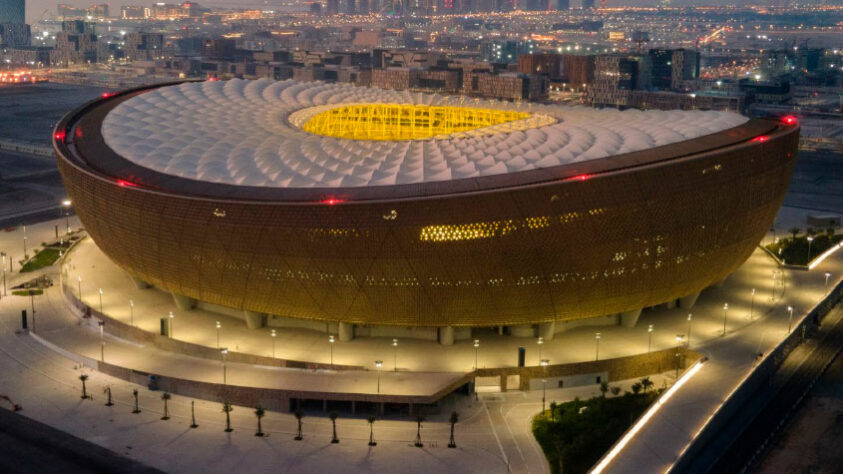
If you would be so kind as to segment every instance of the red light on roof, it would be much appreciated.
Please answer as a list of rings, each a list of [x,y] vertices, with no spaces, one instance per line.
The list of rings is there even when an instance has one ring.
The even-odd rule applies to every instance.
[[[101,95],[102,98],[107,98],[114,95],[108,92],[103,92]]]
[[[218,81],[219,79],[215,77],[212,77],[208,78],[208,81]]]
[[[330,206],[341,203],[345,202],[345,200],[334,198],[328,198],[321,201],[322,204],[326,204]]]
[[[750,141],[754,142],[758,142],[762,143],[768,141],[769,137],[765,136],[757,136]]]
[[[577,175],[572,177],[566,178],[565,181],[584,181],[588,179],[593,175],[589,174],[580,174],[582,175]]]
[[[122,179],[118,179],[117,182],[118,185],[122,187],[127,187],[125,186],[133,187],[137,186],[136,184]]]
[[[798,124],[798,121],[796,117],[791,115],[789,115],[784,117],[780,120],[785,124],[790,125],[794,125]]]
[[[55,133],[55,140],[59,141],[64,142],[66,135],[66,131],[62,130]]]

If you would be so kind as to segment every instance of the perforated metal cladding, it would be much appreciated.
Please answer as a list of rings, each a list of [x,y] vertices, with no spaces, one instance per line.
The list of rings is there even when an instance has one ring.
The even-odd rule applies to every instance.
[[[59,166],[69,194],[86,229],[109,258],[134,275],[162,289],[225,306],[292,317],[371,324],[421,326],[493,326],[593,317],[654,305],[696,292],[730,274],[748,257],[776,215],[790,181],[799,133],[794,129],[776,133],[765,143],[747,143],[718,151],[594,177],[514,189],[397,201],[392,203],[346,202],[333,205],[217,201],[157,193],[100,179],[59,158]]]

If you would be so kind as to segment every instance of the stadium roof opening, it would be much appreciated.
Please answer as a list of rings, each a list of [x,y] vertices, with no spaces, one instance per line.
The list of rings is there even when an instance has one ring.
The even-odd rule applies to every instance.
[[[361,140],[408,140],[427,139],[439,136],[443,138],[455,133],[464,132],[529,118],[530,114],[523,112],[467,107],[436,106],[403,104],[355,104],[331,109],[317,114],[308,120],[302,128],[306,131],[319,135],[339,138]]]

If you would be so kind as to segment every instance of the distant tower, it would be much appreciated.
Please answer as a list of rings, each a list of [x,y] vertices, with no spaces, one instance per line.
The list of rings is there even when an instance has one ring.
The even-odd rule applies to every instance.
[[[25,0],[0,0],[0,24],[4,23],[25,24]]]

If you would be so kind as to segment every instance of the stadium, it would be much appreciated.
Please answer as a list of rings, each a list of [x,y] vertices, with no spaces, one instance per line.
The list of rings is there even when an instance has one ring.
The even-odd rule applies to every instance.
[[[241,312],[248,326],[295,324],[316,329],[334,328],[343,341],[358,335],[388,335],[391,327],[418,328],[420,334],[434,333],[443,344],[471,337],[471,328],[498,327],[515,336],[552,335],[586,321],[616,321],[632,327],[643,308],[661,304],[692,306],[700,291],[724,279],[745,261],[773,222],[789,185],[797,150],[799,128],[796,122],[746,118],[733,113],[713,111],[642,111],[511,103],[315,82],[230,80],[156,85],[103,97],[68,114],[55,128],[54,145],[65,186],[82,223],[99,248],[139,284],[171,293],[180,309],[208,303]]]

